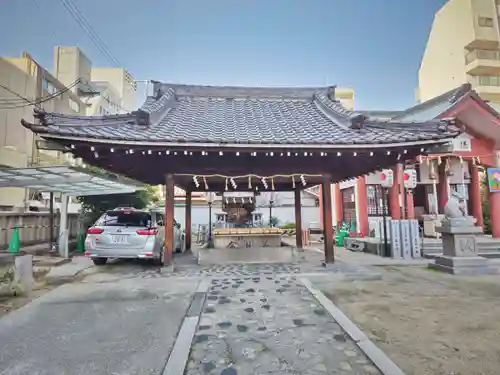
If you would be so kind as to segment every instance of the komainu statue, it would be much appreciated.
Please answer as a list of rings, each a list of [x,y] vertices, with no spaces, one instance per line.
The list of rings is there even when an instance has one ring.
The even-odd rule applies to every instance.
[[[449,219],[453,219],[462,218],[466,216],[465,203],[465,199],[461,194],[457,192],[452,190],[451,195],[449,199],[444,208],[444,213],[445,217]]]

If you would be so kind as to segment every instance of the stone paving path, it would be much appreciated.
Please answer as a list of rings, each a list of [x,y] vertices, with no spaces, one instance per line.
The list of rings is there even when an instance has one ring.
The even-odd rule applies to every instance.
[[[257,274],[213,279],[208,291],[198,327],[193,340],[191,351],[185,374],[189,375],[212,374],[223,375],[249,375],[280,374],[309,375],[340,374],[348,375],[381,374],[365,355],[315,299],[296,276],[288,274]]]

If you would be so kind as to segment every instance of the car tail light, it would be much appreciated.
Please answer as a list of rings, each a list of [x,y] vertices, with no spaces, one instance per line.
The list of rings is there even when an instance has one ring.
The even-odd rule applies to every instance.
[[[97,228],[93,227],[88,229],[87,234],[102,234],[104,230],[100,228]]]
[[[147,235],[145,236],[152,235],[156,235],[157,233],[157,229],[146,229],[142,230],[138,230],[135,232],[139,235]]]

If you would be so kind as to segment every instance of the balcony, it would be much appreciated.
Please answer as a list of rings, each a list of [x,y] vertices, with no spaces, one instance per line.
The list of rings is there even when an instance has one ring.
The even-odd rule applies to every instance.
[[[500,75],[500,50],[487,50],[477,49],[470,52],[465,56],[466,70],[466,74],[477,75],[489,75],[493,76]]]
[[[500,75],[495,76],[481,76],[469,77],[469,81],[474,89],[481,97],[484,100],[495,102],[500,102]]]

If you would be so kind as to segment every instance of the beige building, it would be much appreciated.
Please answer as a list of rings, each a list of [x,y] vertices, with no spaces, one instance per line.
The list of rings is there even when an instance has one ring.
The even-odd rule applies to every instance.
[[[336,88],[335,91],[335,98],[339,100],[342,105],[346,108],[350,110],[354,110],[354,89],[348,88]]]
[[[0,87],[0,167],[25,167],[37,165],[50,165],[77,162],[68,154],[62,154],[58,152],[38,150],[33,133],[23,128],[20,123],[21,119],[33,121],[33,105],[29,105],[21,96],[32,102],[40,101],[39,107],[47,111],[79,115],[106,115],[130,111],[137,108],[135,101],[135,81],[123,68],[92,68],[92,63],[78,47],[56,47],[54,53],[54,75],[43,68],[26,52],[20,58],[0,57],[0,84],[6,88]],[[5,210],[15,206],[19,206],[31,199],[32,192],[25,189],[10,189],[0,189],[0,210]],[[60,93],[62,89],[67,91],[51,99],[50,95]]]
[[[137,109],[136,96],[137,85],[132,76],[124,68],[104,68],[92,67],[92,63],[88,57],[76,46],[57,46],[54,50],[54,74],[64,85],[69,85],[79,79],[81,79],[81,83],[72,90],[81,97],[84,98],[88,105],[86,115],[105,115],[128,112]]]
[[[32,102],[41,102],[37,105],[44,110],[81,115],[85,114],[85,105],[76,94],[69,90],[51,100],[46,99],[52,95],[66,89],[65,85],[58,81],[53,75],[38,64],[26,51],[20,58],[0,58],[0,84],[6,88],[0,87],[0,165],[5,167],[26,167],[36,165],[60,164],[74,161],[69,155],[64,155],[58,152],[40,150],[36,149],[34,134],[21,126],[20,122],[22,118],[29,120],[33,120],[33,107],[20,97],[25,98]],[[0,189],[0,209],[5,209],[15,205],[19,205],[30,198],[30,192],[25,189]]]
[[[418,74],[418,87],[416,91],[416,97],[419,102],[428,100],[455,88],[468,81],[483,99],[494,104],[500,103],[500,35],[499,31],[500,9],[500,0],[449,0],[435,15],[434,19]]]

